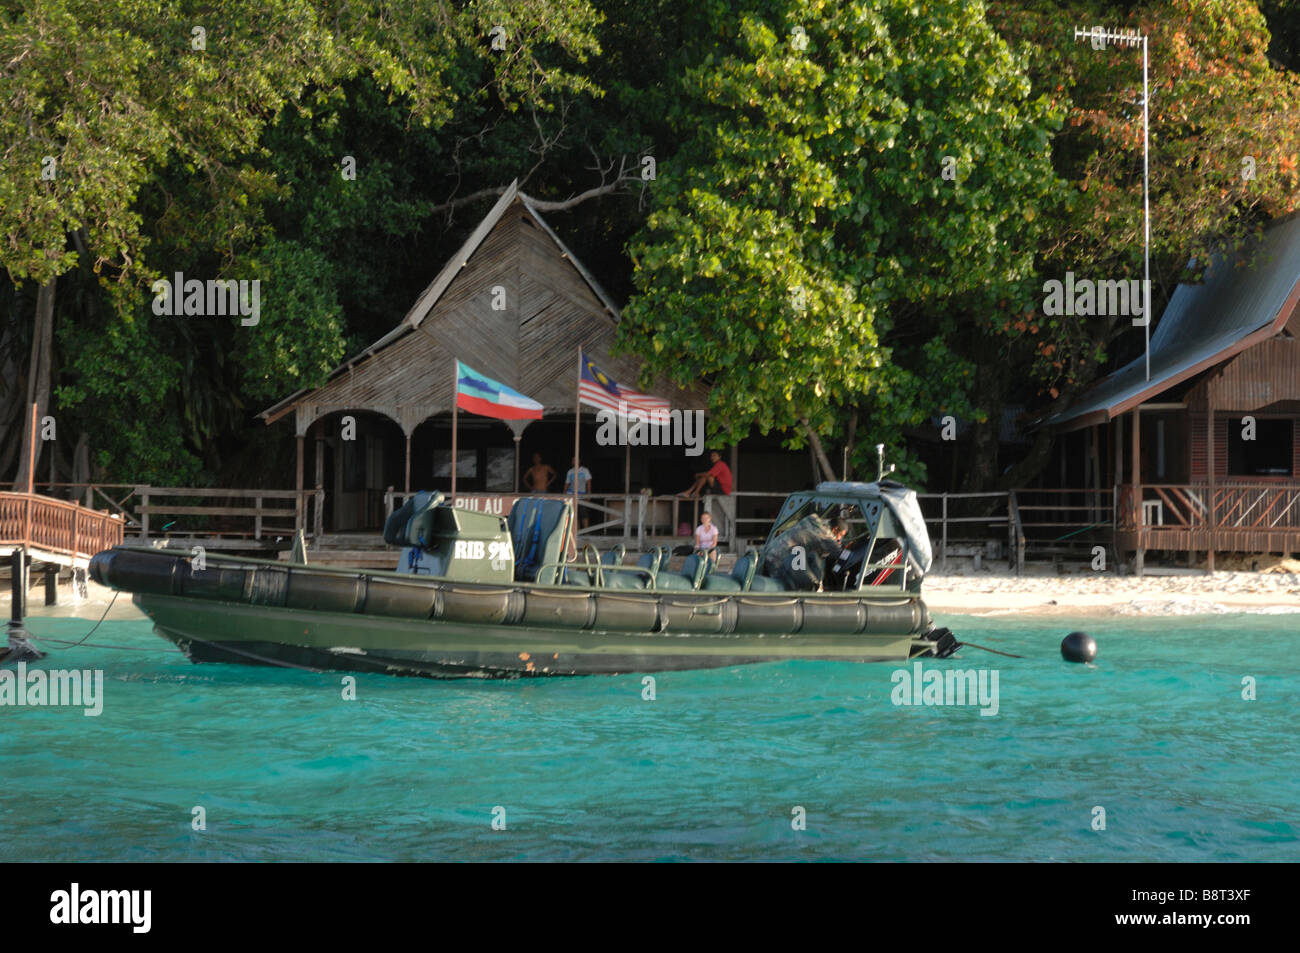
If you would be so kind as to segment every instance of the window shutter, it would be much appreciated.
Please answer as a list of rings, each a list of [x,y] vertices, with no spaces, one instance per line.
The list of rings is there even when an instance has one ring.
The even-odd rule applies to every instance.
[[[1220,482],[1228,477],[1228,443],[1230,431],[1233,420],[1226,417],[1220,421],[1216,416],[1216,424],[1215,469],[1216,481]]]
[[[1190,479],[1195,482],[1204,482],[1207,477],[1207,463],[1208,445],[1206,429],[1206,414],[1188,414],[1190,463],[1189,467]]]

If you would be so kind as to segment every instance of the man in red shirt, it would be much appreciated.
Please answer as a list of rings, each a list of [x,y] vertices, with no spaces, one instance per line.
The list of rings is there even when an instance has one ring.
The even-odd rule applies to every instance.
[[[720,453],[716,450],[709,452],[712,465],[708,470],[697,474],[694,483],[685,491],[677,495],[689,498],[697,498],[706,487],[712,492],[727,495],[731,494],[733,486],[732,474],[727,464],[722,461]]]

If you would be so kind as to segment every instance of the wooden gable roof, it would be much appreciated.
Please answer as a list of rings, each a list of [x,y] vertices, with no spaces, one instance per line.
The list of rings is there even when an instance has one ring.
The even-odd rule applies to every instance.
[[[527,197],[513,183],[393,330],[333,372],[322,387],[297,392],[259,415],[269,424],[295,411],[297,433],[302,436],[313,421],[329,413],[345,410],[373,411],[394,419],[408,435],[426,418],[452,410],[455,359],[541,402],[547,412],[566,412],[575,406],[579,347],[613,379],[634,386],[640,369],[636,361],[611,356],[619,313],[607,295],[548,226]],[[704,408],[708,396],[702,387],[682,390],[662,380],[649,390],[683,409]],[[504,291],[505,308],[494,308]]]

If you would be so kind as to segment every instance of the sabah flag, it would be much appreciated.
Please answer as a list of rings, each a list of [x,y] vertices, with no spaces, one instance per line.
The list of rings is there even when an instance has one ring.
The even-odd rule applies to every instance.
[[[456,403],[459,408],[475,414],[500,419],[542,419],[543,405],[492,379],[478,373],[457,360],[457,390]]]

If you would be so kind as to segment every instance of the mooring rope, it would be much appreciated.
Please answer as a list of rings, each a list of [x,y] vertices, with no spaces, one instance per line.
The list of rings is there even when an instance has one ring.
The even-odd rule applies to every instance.
[[[989,648],[974,643],[966,642],[958,642],[954,650],[964,647],[971,647],[995,654],[1013,658],[1022,659],[1026,657]]]
[[[76,642],[43,636],[29,636],[34,642],[51,642],[73,647],[79,646],[86,643],[106,618],[116,601],[119,591],[115,591],[112,598],[101,617],[83,638]],[[88,647],[115,647],[91,643]],[[129,648],[118,646],[114,648]]]
[[[138,646],[126,646],[101,643],[91,643],[87,641],[94,633],[106,618],[113,606],[120,591],[115,591],[111,600],[104,613],[87,634],[76,642],[47,636],[32,637],[34,641],[52,643],[68,647],[84,646],[90,648],[101,648],[119,650],[149,652],[154,652],[158,649]]]

